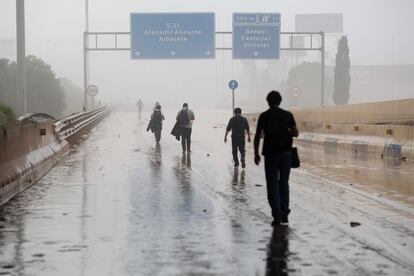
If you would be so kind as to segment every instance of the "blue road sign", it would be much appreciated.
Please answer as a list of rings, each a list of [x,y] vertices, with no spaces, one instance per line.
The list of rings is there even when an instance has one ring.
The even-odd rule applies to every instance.
[[[131,13],[131,59],[211,59],[215,58],[215,17],[214,13]]]
[[[235,80],[231,80],[228,85],[230,89],[234,90],[238,88],[238,82]]]
[[[279,59],[280,55],[280,42],[281,20],[281,15],[278,13],[233,13],[233,59]]]

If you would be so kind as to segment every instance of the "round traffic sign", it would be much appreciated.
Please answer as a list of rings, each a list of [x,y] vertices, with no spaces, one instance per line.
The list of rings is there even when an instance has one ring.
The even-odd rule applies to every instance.
[[[87,89],[87,93],[89,96],[93,96],[92,97],[97,95],[98,93],[98,87],[95,85],[89,85]]]
[[[238,82],[235,80],[231,80],[228,85],[230,89],[234,90],[238,88]]]
[[[292,87],[290,93],[291,91],[291,96],[295,98],[296,98],[300,97],[301,93],[301,89],[298,87]]]

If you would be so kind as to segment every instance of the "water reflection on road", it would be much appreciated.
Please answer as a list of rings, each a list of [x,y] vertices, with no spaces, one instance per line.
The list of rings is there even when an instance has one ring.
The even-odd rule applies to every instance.
[[[272,234],[268,246],[268,252],[266,264],[266,275],[288,275],[287,259],[288,249],[288,239],[289,227],[283,225],[273,229]]]
[[[301,159],[305,162],[305,167],[317,171],[322,175],[331,179],[348,183],[348,185],[357,187],[362,190],[383,197],[395,200],[414,207],[414,171],[412,162],[407,162],[397,158],[381,158],[368,155],[367,151],[349,152],[328,145],[322,148],[309,146],[300,148]]]

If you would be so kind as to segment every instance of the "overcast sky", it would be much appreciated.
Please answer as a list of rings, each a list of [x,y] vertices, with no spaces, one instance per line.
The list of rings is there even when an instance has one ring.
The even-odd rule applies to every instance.
[[[344,13],[344,31],[349,37],[352,65],[387,64],[414,64],[414,37],[412,33],[414,4],[413,0],[258,0],[251,1],[239,0],[107,0],[90,0],[90,31],[129,31],[129,13],[134,12],[192,12],[207,11],[216,13],[216,31],[231,31],[231,13],[236,12],[280,12],[282,16],[282,31],[294,31],[294,15],[302,13]],[[238,63],[231,61],[231,55],[219,52],[215,61],[187,62],[155,62],[145,63],[145,68],[136,61],[130,61],[128,53],[93,54],[91,56],[91,81],[99,84],[106,92],[115,90],[131,93],[133,98],[142,93],[128,91],[132,89],[186,89],[185,85],[192,86],[199,90],[205,89],[197,83],[209,82],[211,86],[207,89],[219,89],[228,78],[237,77]],[[84,0],[26,0],[26,54],[33,54],[42,58],[50,64],[59,77],[66,77],[74,81],[77,85],[82,86],[82,33],[84,29]],[[0,38],[15,38],[15,0],[0,0]],[[171,80],[171,86],[151,85],[156,79],[159,83],[166,79]],[[137,74],[153,76],[150,81],[147,77],[138,78]],[[145,86],[138,86],[144,82]],[[108,79],[115,80],[110,83]],[[179,67],[180,73],[176,72]]]

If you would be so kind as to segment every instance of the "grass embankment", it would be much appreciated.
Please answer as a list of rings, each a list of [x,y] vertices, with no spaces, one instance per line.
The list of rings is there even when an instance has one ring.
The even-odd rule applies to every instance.
[[[0,128],[9,128],[15,125],[16,122],[14,113],[12,109],[8,106],[0,102]]]

